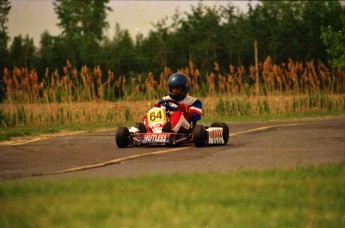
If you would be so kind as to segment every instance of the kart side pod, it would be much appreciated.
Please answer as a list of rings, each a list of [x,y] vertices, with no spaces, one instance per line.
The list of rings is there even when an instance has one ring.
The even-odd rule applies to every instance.
[[[229,139],[229,128],[227,124],[225,123],[212,123],[211,126],[199,125],[195,126],[194,130],[193,131],[193,140],[196,147],[202,147],[206,145],[213,145],[211,144],[223,145],[227,144]]]

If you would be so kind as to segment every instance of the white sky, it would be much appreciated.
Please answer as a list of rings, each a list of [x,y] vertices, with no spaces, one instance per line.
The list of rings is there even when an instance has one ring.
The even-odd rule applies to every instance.
[[[200,1],[153,1],[133,0],[129,1],[111,0],[108,5],[114,10],[108,13],[107,20],[110,26],[110,27],[107,33],[109,37],[114,37],[114,32],[115,24],[119,23],[122,29],[127,29],[134,39],[136,34],[141,33],[146,37],[149,31],[153,29],[152,23],[156,23],[162,18],[166,17],[171,18],[174,14],[177,7],[180,13],[187,12],[191,12],[191,5],[197,6]],[[10,0],[12,8],[9,14],[9,20],[7,24],[9,35],[11,39],[8,45],[12,43],[13,37],[21,34],[24,36],[27,34],[34,39],[35,45],[39,46],[40,36],[44,31],[48,31],[52,35],[58,35],[62,31],[57,27],[58,19],[53,8],[53,0]],[[241,11],[245,11],[247,7],[248,1],[202,1],[204,5],[213,6],[214,4],[227,6],[229,2],[233,5],[240,8]]]

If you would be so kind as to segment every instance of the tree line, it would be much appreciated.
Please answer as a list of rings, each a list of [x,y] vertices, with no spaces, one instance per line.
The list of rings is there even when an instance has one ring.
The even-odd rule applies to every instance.
[[[39,76],[43,77],[47,67],[50,72],[57,70],[62,71],[67,59],[78,69],[85,65],[89,67],[99,66],[104,70],[111,69],[115,74],[128,76],[151,72],[158,77],[166,66],[175,70],[187,65],[190,60],[196,67],[204,72],[213,70],[215,61],[222,71],[228,71],[230,65],[247,67],[254,64],[254,53],[253,44],[255,40],[258,45],[258,59],[263,62],[269,55],[275,63],[279,64],[291,59],[298,61],[317,59],[329,64],[334,67],[345,67],[345,34],[345,22],[344,9],[338,1],[262,1],[258,4],[253,6],[248,3],[248,11],[244,13],[230,3],[225,7],[217,5],[210,7],[203,5],[201,1],[197,6],[191,6],[190,12],[180,12],[177,8],[174,15],[170,15],[152,24],[152,28],[146,38],[141,34],[137,34],[135,38],[131,37],[127,29],[116,23],[114,37],[105,37],[105,32],[110,26],[106,18],[108,12],[122,9],[112,9],[107,6],[108,0],[54,0],[53,5],[59,21],[58,25],[62,30],[61,34],[54,36],[47,31],[41,33],[40,46],[36,47],[32,38],[28,36],[16,36],[10,44],[6,25],[11,5],[9,0],[1,0],[0,5],[0,50],[1,60],[0,64],[1,78],[5,68],[12,69],[16,66],[37,70]]]

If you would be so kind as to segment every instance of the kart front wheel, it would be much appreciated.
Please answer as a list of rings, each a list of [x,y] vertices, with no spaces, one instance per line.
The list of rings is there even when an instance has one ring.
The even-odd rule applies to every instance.
[[[116,132],[115,139],[116,143],[119,148],[126,148],[129,144],[129,131],[127,127],[119,127]]]
[[[198,125],[194,127],[193,132],[193,140],[196,147],[202,147],[206,145],[207,141],[207,134],[206,129],[204,125]]]

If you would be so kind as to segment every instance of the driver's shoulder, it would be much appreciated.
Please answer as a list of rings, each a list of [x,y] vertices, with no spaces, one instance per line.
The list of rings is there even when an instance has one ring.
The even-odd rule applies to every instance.
[[[199,99],[189,95],[182,101],[180,102],[183,103],[187,105],[192,105],[196,103],[196,102],[200,102],[200,101]]]

